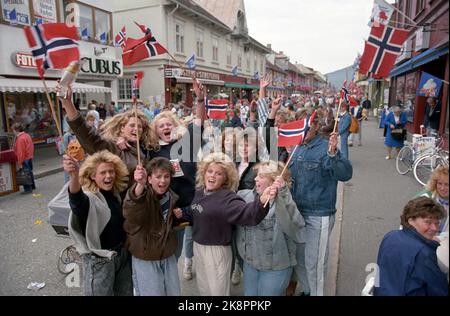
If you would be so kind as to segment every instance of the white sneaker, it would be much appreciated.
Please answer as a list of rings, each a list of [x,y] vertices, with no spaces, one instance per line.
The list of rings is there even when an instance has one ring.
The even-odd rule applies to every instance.
[[[192,269],[192,263],[187,263],[185,261],[183,272],[183,276],[186,281],[192,280],[193,276]]]
[[[231,281],[233,285],[238,285],[241,281],[241,272],[239,268],[235,268],[232,274]]]

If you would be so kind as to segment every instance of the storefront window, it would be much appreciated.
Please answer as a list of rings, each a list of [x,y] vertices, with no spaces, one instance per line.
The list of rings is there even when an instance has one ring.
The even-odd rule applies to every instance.
[[[26,132],[35,140],[46,140],[47,138],[54,137],[58,135],[56,124],[53,120],[50,107],[44,94],[24,93],[6,93],[5,98],[5,108],[8,120],[8,130],[11,131],[11,128],[14,123],[19,122],[24,124],[26,128]]]
[[[30,25],[30,15],[29,0],[25,1],[0,1],[1,6],[2,14],[3,21],[9,22],[12,25],[18,24],[21,25]]]
[[[404,105],[404,101],[405,83],[405,77],[403,76],[397,78],[396,91],[396,101],[395,105],[403,107]]]
[[[416,73],[411,73],[406,76],[405,98],[404,109],[407,114],[409,122],[413,122],[415,106],[416,94],[417,87],[416,82]]]
[[[107,13],[103,11],[97,10],[95,10],[95,19],[96,31],[97,39],[101,41],[102,41],[101,35],[105,33],[106,34],[105,43],[109,43],[110,25],[110,15]]]
[[[122,79],[119,79],[119,99],[124,100],[131,100],[132,98],[132,79],[130,78],[126,78]],[[140,98],[140,94],[138,90],[138,96],[137,94],[138,99]]]

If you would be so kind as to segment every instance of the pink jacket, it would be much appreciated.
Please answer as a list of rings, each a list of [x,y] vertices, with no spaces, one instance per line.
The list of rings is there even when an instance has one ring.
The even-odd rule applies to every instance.
[[[32,139],[28,133],[22,132],[17,135],[16,140],[14,147],[14,150],[17,157],[17,161],[20,167],[22,165],[25,160],[33,159],[34,155],[34,145]]]

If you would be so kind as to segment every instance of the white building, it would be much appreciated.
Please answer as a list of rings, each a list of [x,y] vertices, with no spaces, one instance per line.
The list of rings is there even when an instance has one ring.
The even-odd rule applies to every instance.
[[[243,0],[220,1],[216,0],[142,0],[129,2],[114,0],[113,26],[116,35],[125,25],[128,37],[139,38],[143,36],[141,30],[135,25],[134,21],[149,27],[155,37],[183,67],[183,69],[166,54],[153,57],[126,68],[124,78],[120,79],[117,88],[118,94],[113,96],[122,104],[131,104],[131,85],[133,74],[138,71],[144,71],[144,76],[140,90],[140,99],[144,102],[166,104],[173,102],[184,101],[189,105],[193,100],[191,76],[195,74],[207,87],[211,98],[223,92],[228,95],[234,94],[238,97],[249,96],[251,91],[259,88],[259,77],[263,75],[265,70],[265,55],[269,50],[249,36],[246,22],[245,9]],[[194,53],[197,58],[197,66],[195,72],[187,69],[185,63]],[[232,76],[232,68],[238,66],[238,76]]]

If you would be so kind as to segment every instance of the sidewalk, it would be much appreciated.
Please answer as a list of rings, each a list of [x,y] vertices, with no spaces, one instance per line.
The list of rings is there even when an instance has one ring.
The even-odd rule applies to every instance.
[[[35,152],[33,162],[33,172],[36,179],[42,178],[53,174],[58,173],[63,171],[62,161],[62,157],[57,154],[56,147],[53,143],[52,145],[46,146],[35,146]]]

